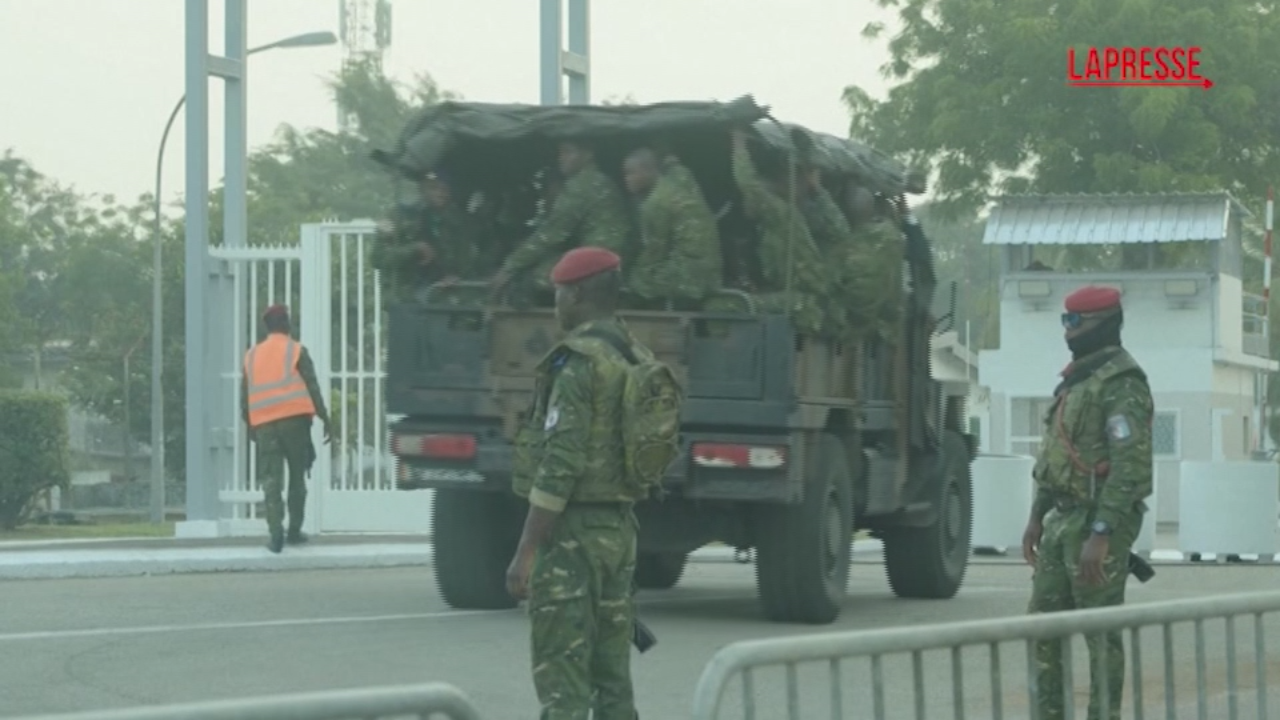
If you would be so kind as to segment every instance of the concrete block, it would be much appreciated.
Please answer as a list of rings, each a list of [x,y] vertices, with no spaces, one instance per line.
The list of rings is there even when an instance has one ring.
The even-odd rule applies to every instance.
[[[1181,468],[1178,549],[1184,553],[1273,556],[1277,553],[1277,518],[1280,514],[1280,469],[1272,462],[1183,462]]]

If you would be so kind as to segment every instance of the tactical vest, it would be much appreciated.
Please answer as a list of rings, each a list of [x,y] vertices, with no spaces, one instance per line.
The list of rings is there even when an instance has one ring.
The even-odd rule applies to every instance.
[[[1146,375],[1129,353],[1122,348],[1086,379],[1059,394],[1045,419],[1042,443],[1034,474],[1039,486],[1064,499],[1087,501],[1096,499],[1109,472],[1109,452],[1102,392],[1108,382],[1123,375],[1133,374],[1147,382]]]
[[[545,445],[549,432],[546,421],[552,404],[550,395],[557,370],[569,354],[578,354],[589,359],[593,384],[591,416],[594,422],[582,462],[582,473],[568,502],[573,503],[635,502],[641,499],[630,494],[622,484],[624,469],[621,414],[628,368],[605,340],[582,335],[587,329],[603,327],[615,332],[610,323],[588,323],[574,330],[542,359],[537,368],[533,404],[528,416],[516,433],[512,475],[513,491],[520,497],[528,497],[545,453]]]

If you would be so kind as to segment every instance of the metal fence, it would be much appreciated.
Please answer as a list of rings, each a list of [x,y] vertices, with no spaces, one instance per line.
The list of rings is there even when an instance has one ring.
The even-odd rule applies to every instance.
[[[336,691],[223,701],[33,717],[25,720],[366,720],[398,718],[417,718],[421,720],[481,720],[480,716],[465,694],[453,686],[441,682],[421,685]]]
[[[1065,717],[1075,717],[1075,704],[1087,705],[1089,678],[1087,654],[1075,639],[1107,632],[1127,631],[1125,718],[1268,719],[1268,694],[1268,665],[1280,663],[1280,652],[1268,659],[1265,643],[1268,614],[1280,611],[1280,591],[1211,597],[1092,610],[862,632],[827,633],[734,643],[720,650],[707,665],[695,691],[693,720],[722,720],[722,710],[743,718],[876,718],[912,717],[918,720],[952,717],[1036,718],[1038,696],[1033,648],[1037,640],[1063,639]],[[1002,662],[1002,646],[1016,643],[1025,649],[1026,663]],[[1163,654],[1163,668],[1148,676],[1143,658],[1147,654]],[[1237,645],[1253,645],[1252,663],[1237,660]],[[1178,685],[1195,684],[1195,700],[1178,697]],[[732,703],[732,684],[741,684],[741,703]],[[770,681],[764,669],[781,670],[782,682]],[[1206,642],[1206,630],[1220,630],[1222,637]],[[1192,638],[1177,637],[1189,622]],[[1248,614],[1253,622],[1236,622]]]

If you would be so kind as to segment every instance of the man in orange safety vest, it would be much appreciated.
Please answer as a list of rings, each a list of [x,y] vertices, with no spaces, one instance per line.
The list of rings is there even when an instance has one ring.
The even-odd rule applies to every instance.
[[[330,442],[330,422],[312,361],[305,347],[291,337],[291,323],[287,307],[274,304],[263,313],[262,320],[269,335],[247,352],[244,359],[241,395],[242,415],[257,450],[257,468],[265,496],[266,518],[270,534],[268,549],[274,553],[280,553],[286,540],[291,544],[303,544],[308,539],[301,531],[305,512],[306,476],[316,458],[311,432],[313,418],[318,416],[323,424],[325,444]],[[283,472],[286,463],[289,473],[287,500],[289,525],[287,536],[284,531]]]

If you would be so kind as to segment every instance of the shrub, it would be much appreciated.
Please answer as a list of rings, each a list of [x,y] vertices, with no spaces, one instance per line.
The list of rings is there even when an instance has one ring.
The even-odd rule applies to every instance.
[[[67,421],[67,402],[62,396],[41,392],[0,390],[0,529],[13,530],[24,520],[33,500],[43,492],[55,487],[65,488],[69,480],[69,443]]]

